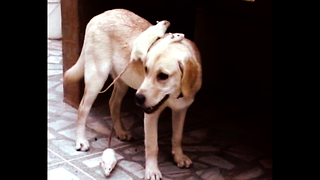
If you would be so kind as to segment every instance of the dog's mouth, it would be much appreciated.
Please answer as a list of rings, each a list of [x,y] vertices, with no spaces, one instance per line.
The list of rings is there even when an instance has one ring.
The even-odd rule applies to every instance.
[[[165,95],[161,101],[155,105],[151,107],[145,108],[143,108],[143,109],[145,113],[150,114],[156,111],[169,97],[169,94],[168,94],[166,95]]]

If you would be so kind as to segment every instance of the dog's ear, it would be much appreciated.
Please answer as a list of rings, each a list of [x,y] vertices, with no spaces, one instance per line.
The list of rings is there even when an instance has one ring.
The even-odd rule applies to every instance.
[[[200,73],[200,69],[199,65],[196,60],[195,60],[191,58],[183,62],[178,61],[180,70],[181,70],[182,74],[181,85],[180,84],[181,90],[181,91],[184,97],[188,97],[194,93],[195,89],[194,89],[197,83],[197,80],[201,72]]]

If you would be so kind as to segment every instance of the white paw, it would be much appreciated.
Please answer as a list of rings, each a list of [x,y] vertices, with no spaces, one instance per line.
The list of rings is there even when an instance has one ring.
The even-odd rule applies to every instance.
[[[183,154],[179,155],[174,155],[174,160],[177,164],[177,166],[181,168],[181,167],[185,167],[188,168],[192,163],[192,162],[189,157]]]
[[[160,180],[162,177],[162,175],[160,171],[157,167],[155,168],[149,168],[147,167],[145,171],[145,180]]]
[[[76,141],[76,150],[79,151],[86,151],[90,150],[89,142],[84,138],[78,138]]]

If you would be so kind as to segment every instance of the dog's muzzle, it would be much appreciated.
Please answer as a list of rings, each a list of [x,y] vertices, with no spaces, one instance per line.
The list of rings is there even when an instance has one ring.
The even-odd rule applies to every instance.
[[[154,112],[169,98],[169,94],[165,95],[160,102],[153,106],[149,107],[144,107],[143,104],[144,104],[146,99],[144,95],[140,94],[136,94],[134,98],[137,105],[141,107],[145,113],[150,114]]]

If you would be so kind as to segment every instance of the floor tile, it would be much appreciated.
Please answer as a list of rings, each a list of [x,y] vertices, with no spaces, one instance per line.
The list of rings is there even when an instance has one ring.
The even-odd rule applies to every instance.
[[[92,147],[99,149],[103,150],[102,151],[106,149],[106,148],[110,148],[108,146],[108,137],[103,137],[101,138],[97,138],[95,141],[91,142]],[[113,148],[117,146],[125,144],[126,143],[119,140],[120,139],[112,138],[110,144],[111,144],[111,148]]]
[[[220,173],[220,169],[216,167],[212,167],[214,168],[202,169],[204,170],[199,170],[195,173],[198,174],[202,179],[209,180],[224,180],[223,176]]]
[[[207,128],[204,128],[196,130],[186,133],[187,136],[191,136],[191,137],[195,138],[200,141],[207,137],[207,135],[209,131],[209,129]]]
[[[63,73],[63,71],[61,70],[48,70],[47,72],[48,76],[50,76],[59,75]]]
[[[62,51],[60,50],[48,50],[48,55],[51,56],[62,56]]]
[[[75,122],[73,122],[62,120],[56,120],[58,121],[50,122],[48,125],[49,127],[57,131],[58,130],[60,130],[71,125],[71,124],[75,124]]]
[[[272,169],[272,160],[270,159],[263,159],[259,160],[260,164],[264,166],[263,167],[267,168],[268,169]]]
[[[203,180],[201,178],[193,176],[189,177],[184,180]]]
[[[48,63],[57,64],[61,63],[62,59],[62,57],[56,56],[49,56],[47,60]]]
[[[219,151],[219,149],[215,147],[211,146],[182,146],[183,151],[186,152],[215,152]]]
[[[193,166],[192,164],[193,168],[198,169],[204,169],[208,168],[208,165],[206,165],[202,163],[197,162],[193,162]]]
[[[99,179],[103,179],[116,180],[132,180],[133,178],[125,172],[122,170],[118,168],[116,168],[113,170],[108,178],[104,177],[103,172],[103,171],[101,168],[95,171],[100,177]]]
[[[124,169],[132,173],[139,171],[144,169],[144,167],[138,163],[130,161],[124,160],[120,161],[118,164],[118,166],[120,166]]]
[[[137,155],[132,156],[132,158],[131,159],[136,162],[145,162],[145,157],[144,153],[142,153],[144,154],[140,153]]]
[[[61,114],[62,116],[67,118],[68,119],[73,120],[75,123],[77,119],[78,114],[77,116],[77,111],[76,110],[72,112],[68,111]]]
[[[49,89],[56,86],[61,84],[61,82],[57,81],[48,81],[47,86],[48,86],[48,90]]]
[[[95,131],[99,133],[104,134],[109,136],[110,135],[110,131],[108,127],[107,126],[103,124],[98,121],[96,122],[88,123],[87,126]]]
[[[61,70],[62,68],[60,64],[48,64],[47,67],[48,70]]]
[[[259,156],[263,154],[263,153],[257,150],[244,145],[237,145],[239,146],[235,146],[228,149],[228,151],[233,152],[235,152],[243,154],[248,154],[256,156]]]
[[[57,168],[49,171],[48,174],[48,179],[51,180],[79,180],[79,178],[70,172],[65,169],[61,167],[59,168]]]
[[[68,129],[61,131],[59,131],[59,134],[61,134],[68,138],[69,138],[75,141],[76,139],[76,127]],[[90,131],[87,127],[85,133],[86,134],[86,138],[89,139],[93,138],[97,136],[98,136],[98,134],[92,131]]]
[[[49,165],[52,164],[63,162],[64,160],[54,154],[49,151],[47,153],[47,160]]]
[[[63,140],[52,140],[52,144],[54,145],[62,151],[70,156],[73,156],[82,154],[86,154],[86,152],[78,151],[76,151],[75,147],[75,143],[74,141],[62,139]]]
[[[64,162],[62,163],[56,164],[48,167],[48,179],[57,180],[62,180],[60,179],[66,180],[70,180],[77,179],[81,180],[86,179],[87,180],[96,179],[91,175],[87,172],[88,171],[82,169],[71,163]]]
[[[99,166],[99,164],[101,161],[102,157],[100,156],[98,157],[97,157],[83,161],[83,162],[86,166],[90,168],[94,167]]]
[[[191,171],[191,169],[184,168],[180,168],[176,166],[173,162],[164,162],[166,163],[161,163],[159,166],[159,168],[163,175],[170,178],[181,178],[190,175]]]
[[[144,152],[145,151],[144,146],[145,145],[138,145],[136,146],[130,147],[123,150],[123,153],[128,154],[135,154],[140,152]]]
[[[234,177],[233,176],[233,180],[248,180],[259,177],[260,176],[265,172],[259,167],[257,167],[252,169],[251,169],[238,175]]]
[[[56,137],[54,135],[49,132],[49,131],[48,129],[47,136],[50,141],[50,139],[54,139]]]
[[[250,162],[257,158],[256,156],[245,154],[238,153],[234,152],[226,151],[224,152],[226,153],[233,156],[238,158],[244,161],[249,162]]]
[[[208,156],[207,156],[199,158],[199,161],[207,163],[218,167],[230,170],[234,168],[235,166],[235,165],[220,157],[212,155]]]

